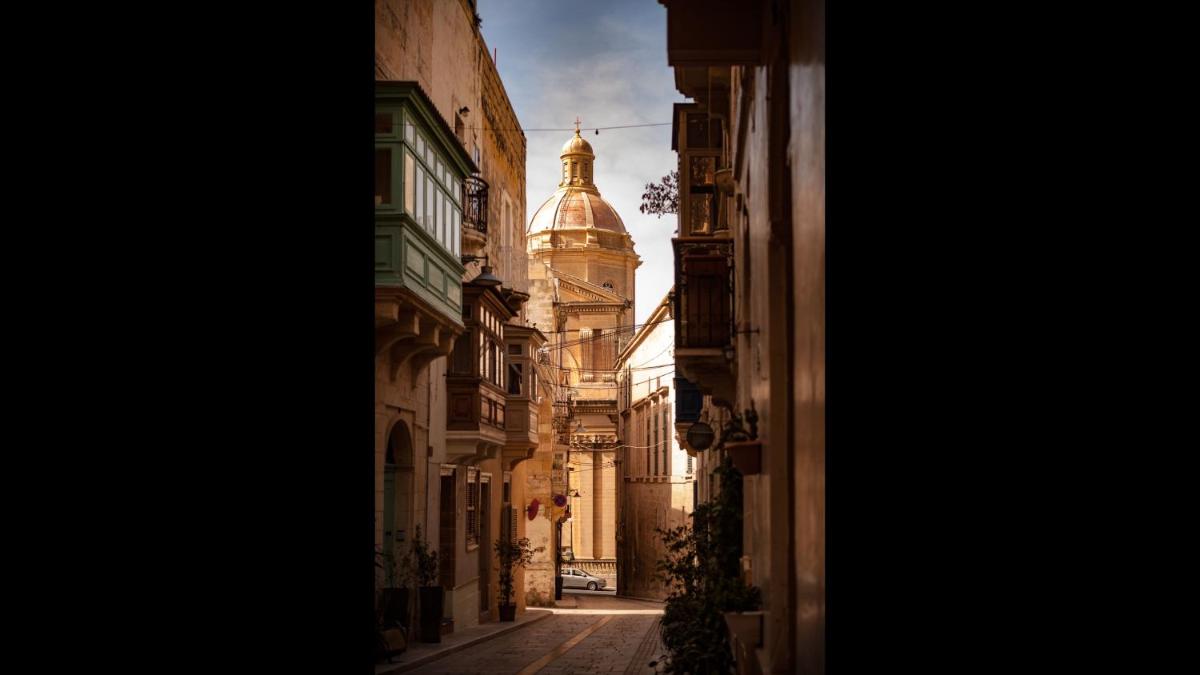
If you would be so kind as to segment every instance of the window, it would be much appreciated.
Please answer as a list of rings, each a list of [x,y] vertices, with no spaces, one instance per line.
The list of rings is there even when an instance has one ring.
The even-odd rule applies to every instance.
[[[662,434],[662,465],[664,474],[670,474],[669,462],[670,440],[669,432],[670,424],[670,406],[665,403],[662,406],[663,419]]]
[[[592,329],[588,328],[581,328],[579,332],[581,364],[581,377],[582,381],[589,382],[593,380],[593,371],[589,369],[593,368],[593,353],[595,346],[592,339],[593,333]]]
[[[375,206],[392,204],[392,174],[391,170],[392,152],[390,148],[376,148],[375,153]]]
[[[405,210],[412,214],[414,209],[415,191],[415,164],[414,159],[410,151],[404,152],[404,172],[403,176],[404,182],[405,201],[404,206]]]
[[[375,116],[375,133],[389,135],[393,133],[393,113],[377,113]]]
[[[454,373],[468,375],[471,373],[471,348],[474,336],[469,328],[461,338],[456,341],[453,352],[450,371]]]
[[[507,393],[511,395],[520,395],[523,382],[523,369],[521,363],[510,363],[508,366],[508,384]]]
[[[423,170],[418,166],[413,174],[412,179],[416,195],[415,204],[413,215],[418,224],[424,224],[424,178]]]
[[[468,466],[466,504],[466,542],[469,547],[479,545],[479,519],[478,515],[479,501],[479,478],[478,469]]]
[[[659,475],[660,471],[659,461],[658,440],[659,433],[658,424],[659,420],[657,403],[651,413],[653,421],[653,435],[651,444],[654,449],[654,475]]]
[[[646,449],[646,457],[645,472],[648,476],[651,471],[651,459],[652,451],[651,444],[650,421],[648,416],[645,421],[646,432],[645,430],[644,444]],[[646,409],[643,409],[645,415]]]

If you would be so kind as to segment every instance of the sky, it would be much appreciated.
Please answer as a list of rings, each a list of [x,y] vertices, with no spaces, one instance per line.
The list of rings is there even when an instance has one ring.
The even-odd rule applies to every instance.
[[[617,210],[635,243],[635,250],[643,261],[636,274],[635,321],[641,325],[665,295],[673,282],[673,258],[670,241],[677,223],[674,216],[657,217],[639,212],[644,184],[658,180],[677,167],[677,156],[671,149],[670,126],[593,131],[594,127],[671,122],[672,103],[688,100],[675,90],[673,73],[666,63],[666,8],[655,0],[477,0],[484,40],[497,54],[497,68],[527,139],[526,227],[538,207],[554,192],[560,179],[559,152],[574,131],[531,131],[540,128],[573,128],[576,115],[581,119],[581,133],[595,151],[594,180],[603,198]]]

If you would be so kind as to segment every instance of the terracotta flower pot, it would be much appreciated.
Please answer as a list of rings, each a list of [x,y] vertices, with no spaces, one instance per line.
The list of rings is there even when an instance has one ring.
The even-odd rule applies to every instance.
[[[732,168],[717,169],[714,174],[714,182],[723,194],[728,195],[732,195],[735,188],[735,183],[733,177],[733,172]]]
[[[764,612],[760,611],[752,611],[748,612],[722,612],[729,633],[743,645],[750,648],[755,648],[762,645],[763,620]]]
[[[761,441],[738,441],[726,443],[723,447],[729,455],[735,467],[744,475],[758,474],[761,470]]]

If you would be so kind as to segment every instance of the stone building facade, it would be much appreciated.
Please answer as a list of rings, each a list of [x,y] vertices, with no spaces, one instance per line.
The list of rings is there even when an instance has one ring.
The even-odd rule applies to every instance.
[[[553,487],[567,502],[557,514],[555,524],[564,527],[560,552],[572,563],[616,582],[616,490],[617,408],[616,357],[633,332],[635,269],[641,264],[619,214],[602,198],[593,178],[594,152],[577,130],[560,152],[561,179],[557,190],[533,213],[528,230],[530,300],[526,307],[531,324],[546,331],[551,337],[546,360],[555,374],[556,394],[553,419],[554,453],[551,468],[559,473]]]
[[[674,423],[675,392],[674,363],[674,325],[669,294],[661,302],[617,358],[617,377],[620,407],[617,496],[617,576],[623,581],[618,594],[632,597],[662,599],[667,595],[667,587],[656,575],[656,563],[666,555],[659,531],[687,524],[694,503],[693,481],[695,461],[682,447],[676,438]]]
[[[478,26],[474,0],[375,0],[375,55],[377,88],[376,307],[377,343],[376,412],[376,545],[404,553],[417,527],[440,556],[440,582],[446,592],[445,613],[456,630],[498,619],[498,564],[492,549],[495,539],[527,535],[526,463],[537,455],[549,415],[553,374],[536,359],[547,336],[527,326],[528,274],[525,234],[525,138]],[[517,574],[515,587],[518,612],[523,611],[527,591],[524,575]],[[552,580],[540,590],[543,596],[552,591]]]
[[[717,433],[710,450],[687,449],[697,456],[698,500],[712,497],[711,469],[728,455],[743,474],[743,578],[763,591],[764,607],[755,620],[742,621],[732,635],[740,672],[825,672],[825,470],[824,78],[824,0],[748,0],[742,4],[711,0],[659,0],[667,8],[668,64],[674,69],[676,88],[694,102],[676,105],[673,144],[680,161],[679,235],[675,240],[676,368],[682,379],[676,425],[682,437],[695,422],[706,421]],[[727,443],[733,414],[750,440]]]

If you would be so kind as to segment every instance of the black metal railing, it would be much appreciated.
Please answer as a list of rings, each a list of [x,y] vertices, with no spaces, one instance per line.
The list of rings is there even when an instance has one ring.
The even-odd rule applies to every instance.
[[[676,330],[676,346],[687,348],[719,348],[730,344],[734,332],[732,248],[728,242],[682,242],[675,239],[675,288],[674,295]]]
[[[476,176],[471,176],[464,179],[462,189],[463,227],[485,234],[487,233],[488,208],[488,195],[489,187],[487,182]]]

